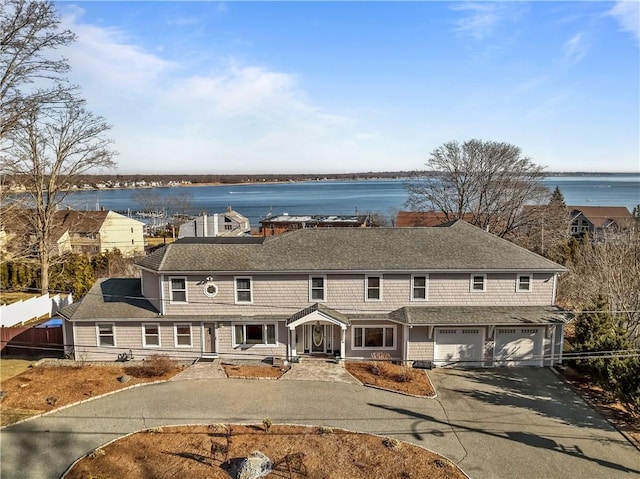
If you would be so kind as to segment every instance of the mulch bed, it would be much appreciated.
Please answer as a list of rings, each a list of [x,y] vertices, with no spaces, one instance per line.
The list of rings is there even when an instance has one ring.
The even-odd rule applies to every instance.
[[[388,362],[380,361],[373,362],[371,361],[361,362],[349,361],[344,364],[347,371],[364,384],[416,396],[429,397],[435,397],[435,390],[425,370],[415,369],[405,366],[396,365]]]

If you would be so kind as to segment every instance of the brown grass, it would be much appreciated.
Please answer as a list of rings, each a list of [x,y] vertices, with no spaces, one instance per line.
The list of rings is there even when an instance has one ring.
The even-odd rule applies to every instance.
[[[0,382],[15,376],[25,371],[38,360],[18,359],[13,359],[2,358],[0,361]]]
[[[82,366],[70,367],[43,365],[31,368],[16,376],[0,382],[0,389],[7,393],[2,402],[0,425],[4,426],[36,414],[53,410],[62,406],[141,383],[169,379],[183,368],[174,364],[172,369],[161,376],[151,377],[131,377],[130,381],[123,383],[119,382],[118,378],[126,374],[126,367],[120,366]]]
[[[102,448],[78,462],[66,477],[70,479],[93,477],[125,477],[129,479],[139,479],[153,477],[188,477],[192,479],[230,479],[224,468],[228,461],[245,457],[253,451],[259,450],[279,465],[267,478],[351,479],[400,478],[461,479],[465,477],[459,468],[443,457],[414,445],[376,436],[327,428],[272,425],[268,433],[260,426],[224,425],[163,427],[129,436]]]
[[[349,361],[345,363],[346,370],[364,384],[413,395],[417,396],[430,397],[435,396],[435,391],[425,371],[421,370],[393,364],[389,362],[379,361],[375,361],[357,362]]]

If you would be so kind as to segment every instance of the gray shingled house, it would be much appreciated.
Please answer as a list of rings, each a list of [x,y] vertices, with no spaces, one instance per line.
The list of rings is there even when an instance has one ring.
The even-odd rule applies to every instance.
[[[262,359],[271,357],[292,358],[309,355],[329,355],[347,359],[369,359],[373,353],[386,352],[395,360],[431,362],[437,366],[551,365],[561,361],[564,327],[570,315],[555,306],[556,279],[566,268],[462,221],[458,221],[435,228],[356,228],[306,229],[267,238],[187,238],[166,246],[138,261],[141,279],[108,279],[98,282],[82,301],[64,309],[66,342],[71,343],[77,360],[112,360],[130,352],[136,359],[160,352],[181,360],[213,357]]]

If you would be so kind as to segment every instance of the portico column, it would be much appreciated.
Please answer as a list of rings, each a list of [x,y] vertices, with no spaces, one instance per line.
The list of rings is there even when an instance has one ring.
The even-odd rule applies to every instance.
[[[297,356],[297,352],[296,348],[297,342],[296,330],[294,326],[291,331],[290,338],[292,342],[292,344],[290,344],[290,349],[292,357],[292,358]]]
[[[345,338],[346,328],[341,328],[341,332],[340,351],[340,357],[341,359],[345,359],[346,351],[346,343]]]

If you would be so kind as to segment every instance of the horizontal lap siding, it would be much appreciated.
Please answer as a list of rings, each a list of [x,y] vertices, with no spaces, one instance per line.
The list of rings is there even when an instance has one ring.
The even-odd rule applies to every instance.
[[[74,346],[76,360],[99,361],[116,361],[119,354],[127,353],[131,350],[135,359],[141,359],[156,354],[168,355],[171,359],[191,359],[201,357],[201,326],[199,322],[181,323],[180,324],[192,324],[192,347],[188,348],[184,347],[176,348],[174,338],[174,322],[166,323],[159,323],[160,329],[160,347],[143,347],[142,330],[142,322],[133,322],[129,323],[119,322],[114,322],[114,328],[116,347],[97,347],[96,322],[91,323],[74,323],[76,342]],[[109,321],[101,321],[98,323],[109,323]],[[150,322],[144,324],[159,324]]]
[[[517,273],[487,273],[486,292],[470,292],[470,273],[431,273],[428,279],[428,301],[411,301],[411,274],[383,274],[382,287],[382,301],[365,301],[365,274],[345,274],[327,275],[327,299],[324,303],[328,306],[344,312],[357,311],[390,311],[408,305],[456,305],[460,306],[469,305],[551,305],[553,300],[553,274],[533,274],[532,288],[530,292],[516,292]],[[189,314],[206,315],[228,315],[293,314],[315,302],[309,300],[309,274],[278,275],[254,274],[253,279],[253,304],[235,304],[234,276],[212,276],[219,292],[212,299],[204,294],[206,276],[192,276],[187,279],[187,304],[182,303],[170,304],[169,276],[165,276],[163,287],[165,315]],[[145,276],[145,293],[151,297],[159,296],[153,288],[153,280]]]
[[[427,360],[433,360],[434,354],[434,349],[433,338],[429,338],[429,327],[414,327],[409,329],[409,339],[407,359],[410,361]]]
[[[421,304],[433,306],[446,305],[469,306],[513,305],[526,306],[538,306],[551,305],[553,298],[553,274],[533,274],[532,288],[530,292],[516,292],[516,274],[494,273],[487,274],[485,292],[470,292],[470,274],[463,274],[445,273],[447,274],[429,274],[429,300]]]
[[[142,293],[145,298],[160,312],[162,312],[161,308],[160,293],[160,284],[158,276],[150,272],[142,271]]]

